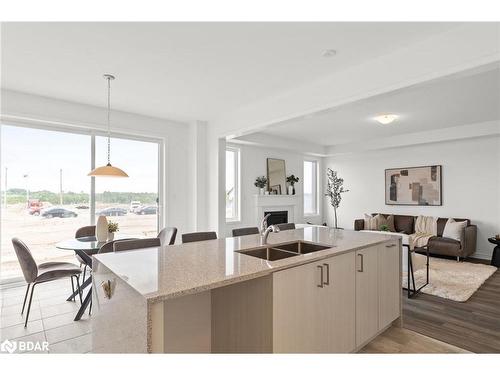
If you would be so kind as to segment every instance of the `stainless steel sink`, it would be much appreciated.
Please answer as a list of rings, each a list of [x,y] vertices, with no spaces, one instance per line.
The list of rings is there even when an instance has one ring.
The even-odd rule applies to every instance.
[[[255,249],[235,251],[241,254],[247,255],[263,259],[270,261],[278,260],[299,255],[298,253],[290,252],[285,250],[269,247],[264,248],[259,248]]]
[[[275,245],[275,249],[282,250],[299,254],[305,254],[332,248],[334,246],[326,246],[318,244],[311,243],[300,241],[295,242],[281,245]]]

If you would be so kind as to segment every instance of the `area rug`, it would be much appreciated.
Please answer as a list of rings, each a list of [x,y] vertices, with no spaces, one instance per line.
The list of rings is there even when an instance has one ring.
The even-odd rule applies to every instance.
[[[491,275],[496,272],[497,268],[489,265],[452,260],[431,257],[429,269],[429,284],[420,291],[424,293],[459,302],[464,302],[468,300]],[[425,283],[426,277],[426,266],[415,271],[415,280],[417,288]],[[406,288],[407,282],[407,274],[403,271],[403,287]],[[419,257],[424,257],[423,255],[415,254]]]

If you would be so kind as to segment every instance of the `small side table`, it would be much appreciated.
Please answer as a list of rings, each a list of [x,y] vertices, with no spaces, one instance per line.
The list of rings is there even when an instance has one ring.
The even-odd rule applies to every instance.
[[[496,239],[495,237],[488,238],[488,240],[491,243],[496,245],[493,251],[491,262],[490,264],[497,267],[500,267],[500,239]]]

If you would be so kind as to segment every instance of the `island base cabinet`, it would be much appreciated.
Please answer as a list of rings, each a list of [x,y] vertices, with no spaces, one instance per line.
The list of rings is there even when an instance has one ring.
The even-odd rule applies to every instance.
[[[377,247],[371,247],[356,251],[356,275],[355,280],[356,286],[355,290],[356,302],[356,346],[359,348],[375,337],[379,330],[378,307],[379,309],[378,290],[378,251]]]
[[[378,313],[379,323],[379,330],[383,329],[389,325],[401,316],[401,297],[402,293],[401,284],[401,251],[398,241],[392,241],[392,242],[379,245],[378,254],[378,265],[379,309]]]
[[[352,352],[355,348],[355,278],[354,271],[355,253],[348,253],[320,261],[273,273],[273,352],[280,353],[345,353]]]

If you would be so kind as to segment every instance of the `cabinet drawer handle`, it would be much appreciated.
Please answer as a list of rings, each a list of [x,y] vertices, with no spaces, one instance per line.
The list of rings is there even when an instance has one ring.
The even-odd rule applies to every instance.
[[[323,267],[319,265],[316,267],[319,268],[320,272],[320,283],[316,285],[319,286],[317,287],[323,288]]]
[[[358,254],[358,255],[360,258],[360,266],[361,266],[359,270],[357,271],[359,272],[363,272],[364,270],[364,263],[363,254]]]
[[[386,245],[387,248],[395,247],[397,245],[395,244],[389,244],[391,245]]]
[[[325,263],[324,262],[323,266],[326,267],[326,281],[322,284],[325,285],[330,285],[329,268],[329,264]]]

